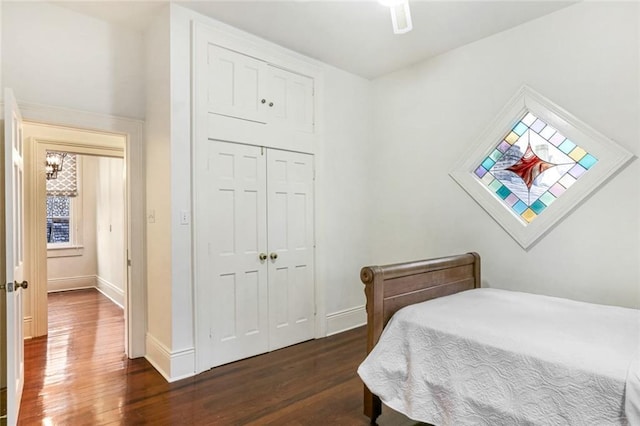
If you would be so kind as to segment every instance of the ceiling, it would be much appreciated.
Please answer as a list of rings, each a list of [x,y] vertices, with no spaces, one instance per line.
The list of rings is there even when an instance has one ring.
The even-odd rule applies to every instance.
[[[281,1],[211,1],[199,0],[174,2],[318,60],[369,79],[378,77],[553,12],[576,2],[544,0],[536,1],[514,0],[489,1],[483,0],[457,1],[441,1],[409,0],[414,30],[406,34],[393,35],[389,10],[374,0],[348,1],[303,1],[299,0]],[[55,1],[60,5],[97,18],[143,30],[153,16],[167,2],[111,1]]]

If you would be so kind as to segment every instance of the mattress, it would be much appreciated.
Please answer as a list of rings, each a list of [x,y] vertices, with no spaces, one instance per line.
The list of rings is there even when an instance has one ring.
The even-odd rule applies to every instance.
[[[386,327],[378,343],[357,370],[366,386],[387,405],[413,419],[441,426],[450,425],[636,425],[640,415],[640,373],[638,365],[640,337],[639,310],[599,305],[539,295],[485,288],[471,290],[405,307],[396,313]]]

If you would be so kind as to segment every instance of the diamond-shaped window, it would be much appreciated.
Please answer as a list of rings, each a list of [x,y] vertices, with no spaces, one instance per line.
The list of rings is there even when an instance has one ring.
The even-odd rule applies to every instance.
[[[599,187],[633,158],[632,154],[552,102],[525,86],[512,98],[480,138],[474,142],[469,153],[463,156],[451,175],[469,195],[503,227],[526,250],[544,235],[559,221],[573,210],[582,200]]]
[[[527,112],[505,136],[488,156],[482,160],[473,173],[494,193],[497,198],[510,208],[527,223],[531,222],[558,198],[590,169],[598,161],[595,157],[530,112]]]

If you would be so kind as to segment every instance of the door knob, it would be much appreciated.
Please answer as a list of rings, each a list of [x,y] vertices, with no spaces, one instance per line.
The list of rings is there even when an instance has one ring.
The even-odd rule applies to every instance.
[[[259,258],[261,261],[265,261],[267,258],[267,254],[265,253],[261,253],[259,254]]]
[[[269,104],[269,107],[273,107],[274,105],[273,101],[272,103],[271,101]]]
[[[263,104],[267,103],[266,102],[266,99],[262,99],[261,102]]]
[[[278,254],[275,252],[271,252],[269,256],[271,260],[275,260],[274,261],[278,258]]]
[[[28,287],[28,283],[26,280],[19,283],[16,280],[14,283],[14,289],[17,290],[18,288],[27,289]]]

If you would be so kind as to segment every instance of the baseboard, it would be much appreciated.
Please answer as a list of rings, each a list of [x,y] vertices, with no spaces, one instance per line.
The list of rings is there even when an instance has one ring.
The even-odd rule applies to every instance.
[[[29,339],[33,337],[33,319],[30,315],[29,317],[24,317],[23,328],[23,333],[24,339]]]
[[[152,335],[148,333],[146,335],[146,346],[147,352],[145,357],[150,364],[169,382],[174,382],[195,375],[195,352],[193,348],[174,352],[173,353],[163,344]]]
[[[327,326],[327,336],[346,331],[366,324],[367,319],[365,307],[362,306],[352,308],[328,314],[326,318]]]
[[[195,351],[192,347],[188,349],[181,350],[172,353],[171,358],[171,382],[177,381],[186,378],[191,377],[195,375]]]
[[[151,334],[147,333],[146,336],[146,352],[145,357],[150,364],[168,381],[170,381],[170,351]]]
[[[97,277],[97,282],[96,287],[101,293],[114,302],[114,303],[122,308],[124,307],[124,291],[114,284],[98,276]]]
[[[56,292],[63,291],[84,289],[97,287],[97,280],[95,275],[89,275],[85,276],[81,276],[47,279],[47,292]]]

